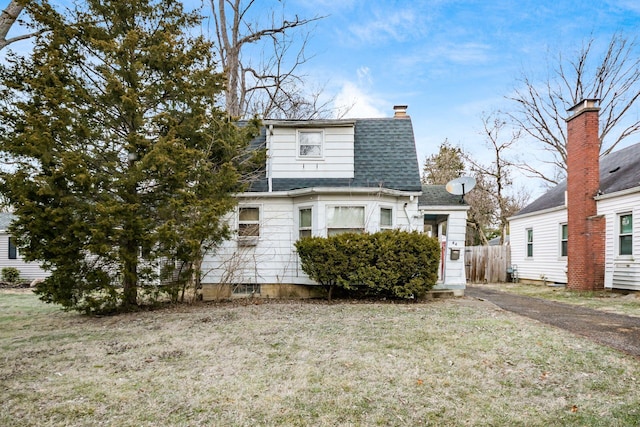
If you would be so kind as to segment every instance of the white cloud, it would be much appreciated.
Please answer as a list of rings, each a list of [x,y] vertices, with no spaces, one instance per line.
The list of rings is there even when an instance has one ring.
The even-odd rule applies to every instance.
[[[334,104],[339,110],[346,111],[343,118],[366,118],[385,117],[390,114],[390,107],[388,102],[373,92],[374,80],[369,67],[365,66],[360,66],[356,71],[356,81],[345,79],[342,82],[338,83],[339,87],[338,92],[335,98]]]
[[[367,118],[382,117],[389,116],[379,106],[388,104],[387,103],[361,87],[356,83],[349,81],[345,81],[342,85],[340,92],[336,95],[335,103],[340,109],[345,107],[349,109],[344,118]]]
[[[608,3],[615,7],[616,6],[625,9],[631,10],[632,12],[636,12],[640,13],[640,4],[636,1],[638,0],[613,0]]]
[[[488,56],[487,52],[492,48],[489,45],[470,42],[452,46],[448,46],[439,53],[444,55],[449,61],[460,64],[472,64],[483,63],[488,60]]]
[[[404,41],[414,38],[416,34],[414,28],[419,28],[416,24],[416,18],[418,15],[409,9],[401,9],[389,13],[377,10],[373,19],[362,23],[351,25],[349,28],[350,32],[361,42],[366,43],[371,43],[382,42],[390,39],[397,42]]]
[[[365,83],[370,86],[373,82],[370,71],[369,67],[363,66],[358,69],[356,73],[357,73],[358,80],[361,84]]]

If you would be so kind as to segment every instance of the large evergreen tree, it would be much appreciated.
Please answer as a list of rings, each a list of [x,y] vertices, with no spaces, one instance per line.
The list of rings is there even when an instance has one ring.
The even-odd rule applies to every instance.
[[[240,188],[238,163],[257,127],[248,125],[241,130],[227,120],[225,113],[216,109],[214,99],[223,91],[223,78],[215,73],[210,44],[190,33],[199,22],[198,14],[185,12],[179,2],[172,0],[89,0],[62,14],[45,2],[31,2],[26,6],[39,34],[30,57],[9,56],[9,63],[0,69],[0,149],[5,162],[0,178],[1,189],[14,207],[17,218],[11,230],[17,238],[26,261],[40,261],[53,274],[36,289],[43,300],[81,311],[101,311],[135,307],[140,301],[140,290],[157,284],[163,260],[177,260],[196,268],[204,251],[229,234],[221,217],[234,206],[233,192]]]

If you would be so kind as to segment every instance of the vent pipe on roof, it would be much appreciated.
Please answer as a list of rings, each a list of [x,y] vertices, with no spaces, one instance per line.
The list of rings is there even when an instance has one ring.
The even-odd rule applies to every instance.
[[[394,111],[394,118],[408,118],[407,111],[408,106],[406,105],[396,105],[393,107]]]

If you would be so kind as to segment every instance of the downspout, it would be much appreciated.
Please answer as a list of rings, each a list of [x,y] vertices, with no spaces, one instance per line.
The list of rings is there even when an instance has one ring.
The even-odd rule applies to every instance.
[[[271,137],[273,134],[273,126],[272,124],[267,128],[266,138],[267,160],[266,171],[268,183],[268,192],[272,192],[272,168],[270,150],[271,152]]]
[[[408,231],[413,231],[412,226],[412,221],[407,209],[408,203],[406,202],[404,203],[404,207],[403,209],[405,214],[408,221]]]

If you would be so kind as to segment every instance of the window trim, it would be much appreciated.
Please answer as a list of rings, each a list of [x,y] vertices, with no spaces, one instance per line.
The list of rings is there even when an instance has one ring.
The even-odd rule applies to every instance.
[[[332,235],[339,234],[355,230],[359,230],[363,234],[366,230],[367,207],[365,204],[359,205],[347,204],[349,205],[328,205],[326,208],[326,234],[328,237]],[[337,208],[357,208],[362,209],[362,227],[331,227],[329,223],[329,211]],[[339,231],[331,234],[330,230],[345,230],[341,232]]]
[[[620,257],[629,258],[633,256],[633,212],[624,212],[617,214],[616,228],[617,228],[616,252],[616,256]],[[631,218],[631,231],[627,233],[622,233],[622,218],[627,216]],[[630,246],[631,253],[622,253],[622,237],[630,237],[631,241]]]
[[[307,237],[313,237],[313,222],[314,224],[313,215],[313,206],[303,206],[298,208],[298,238]],[[302,226],[302,220],[301,216],[303,211],[307,211],[306,210],[310,211],[311,223],[309,226]],[[308,232],[308,236],[302,236],[302,232]]]
[[[526,258],[530,259],[533,258],[533,246],[534,242],[533,233],[533,228],[531,227],[525,229],[526,252]]]
[[[387,206],[380,206],[379,209],[379,229],[382,230],[393,229],[394,225],[394,211],[393,207]],[[382,222],[383,217],[382,214],[383,210],[389,211],[390,213],[390,224],[384,224],[383,226],[383,220]]]
[[[568,223],[560,223],[560,228],[559,232],[560,236],[559,240],[560,242],[560,258],[567,258],[568,256],[568,239],[569,241],[568,233]],[[567,231],[567,235],[566,239],[564,238],[563,229],[565,229],[565,227]],[[565,253],[563,255],[563,252],[567,252]]]
[[[18,251],[15,239],[13,236],[8,236],[8,259],[13,260],[19,259],[18,258]]]
[[[325,133],[323,129],[296,129],[296,158],[299,160],[323,160],[324,158]],[[300,136],[302,134],[320,134],[320,155],[302,155],[300,150],[302,145],[314,146],[317,144],[302,144]]]
[[[257,245],[261,235],[262,210],[262,206],[258,205],[239,205],[237,212],[237,236],[238,246],[255,246]],[[257,209],[258,215],[258,220],[240,220],[240,214],[242,209]],[[240,230],[242,224],[250,225],[257,224],[257,234],[242,235]]]

